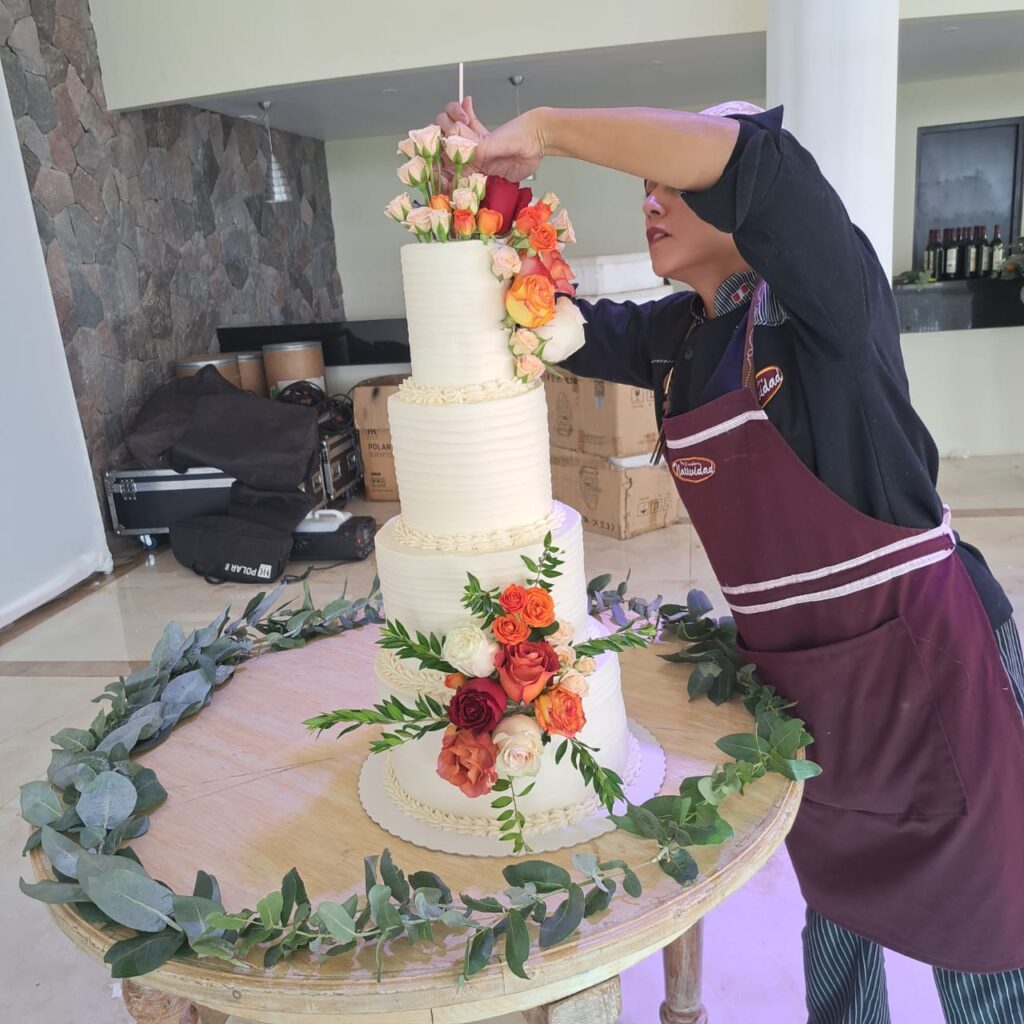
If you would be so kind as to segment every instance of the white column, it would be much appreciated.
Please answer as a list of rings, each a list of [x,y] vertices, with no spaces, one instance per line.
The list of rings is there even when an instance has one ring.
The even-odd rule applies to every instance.
[[[785,104],[785,125],[813,155],[845,203],[852,219],[869,237],[887,273],[891,273],[892,250],[899,13],[897,0],[767,0],[767,97],[769,106]]]

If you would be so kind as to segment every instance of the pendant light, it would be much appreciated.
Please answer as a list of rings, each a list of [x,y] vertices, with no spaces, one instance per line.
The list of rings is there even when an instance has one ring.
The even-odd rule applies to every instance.
[[[521,74],[513,74],[508,79],[509,83],[513,85],[515,91],[516,107],[516,117],[519,117],[521,113],[520,104],[520,98],[519,89],[524,81],[524,76]],[[537,179],[535,174],[531,174],[522,180],[524,182],[533,182]]]
[[[264,100],[259,102],[259,107],[263,111],[268,143],[268,158],[266,170],[263,197],[265,203],[274,204],[283,203],[292,201],[293,197],[289,183],[273,151],[272,138],[269,120],[269,110],[272,102]]]

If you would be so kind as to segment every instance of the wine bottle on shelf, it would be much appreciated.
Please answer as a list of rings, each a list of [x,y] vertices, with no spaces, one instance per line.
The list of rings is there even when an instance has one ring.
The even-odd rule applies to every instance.
[[[957,275],[958,249],[955,237],[954,229],[948,228],[944,230],[944,236],[943,245],[944,249],[943,264],[943,280],[949,280],[954,279]]]
[[[921,268],[926,275],[930,276],[934,276],[934,250],[935,232],[933,228],[928,231],[928,238],[922,254]]]
[[[991,270],[990,272],[992,277],[999,277],[1002,273],[1005,261],[1005,248],[1003,240],[1000,233],[1000,225],[996,223],[992,243]]]
[[[958,240],[958,262],[957,277],[964,280],[967,276],[968,256],[968,251],[970,247],[970,227],[963,226],[959,229]]]
[[[965,258],[964,277],[970,279],[978,277],[978,260],[980,241],[979,229],[976,225],[973,230],[965,231],[967,238],[967,243],[965,247]]]
[[[991,273],[992,249],[992,244],[987,234],[987,227],[983,225],[979,227],[980,235],[978,269],[978,277],[989,277]]]

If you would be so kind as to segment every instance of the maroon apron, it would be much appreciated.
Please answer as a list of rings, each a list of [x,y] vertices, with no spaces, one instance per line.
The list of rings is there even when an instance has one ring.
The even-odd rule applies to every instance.
[[[1024,800],[1024,727],[984,607],[956,553],[948,512],[937,529],[914,529],[883,523],[849,506],[812,474],[769,421],[758,400],[753,358],[753,317],[749,309],[743,349],[742,386],[664,423],[666,457],[677,487],[737,622],[741,654],[756,665],[760,678],[796,704],[816,742],[807,753],[824,771],[806,784],[801,808],[787,844],[806,902],[820,914],[854,932],[928,964],[959,971],[992,972],[1024,967]]]

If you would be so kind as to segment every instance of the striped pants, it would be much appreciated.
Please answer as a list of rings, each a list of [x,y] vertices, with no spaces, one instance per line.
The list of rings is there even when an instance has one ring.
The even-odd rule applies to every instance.
[[[808,908],[803,940],[808,1012],[808,1024],[891,1024],[882,947],[843,928]],[[972,974],[932,968],[947,1024],[1022,1024],[1024,1020],[1024,968],[995,974]],[[1000,652],[1020,710],[1024,716],[1024,662],[1019,635],[1012,618],[995,632]]]

